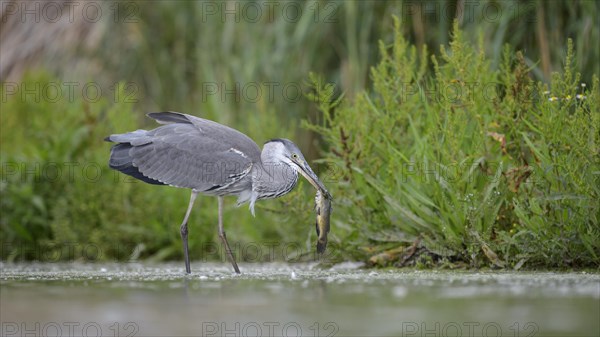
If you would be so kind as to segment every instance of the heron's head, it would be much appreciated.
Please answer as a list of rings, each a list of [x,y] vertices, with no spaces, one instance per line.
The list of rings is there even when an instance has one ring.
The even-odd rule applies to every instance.
[[[321,190],[324,194],[329,195],[329,193],[321,181],[308,164],[300,150],[293,142],[287,139],[281,139],[273,139],[265,143],[263,149],[263,153],[273,162],[280,162],[285,164],[304,176],[317,190]]]

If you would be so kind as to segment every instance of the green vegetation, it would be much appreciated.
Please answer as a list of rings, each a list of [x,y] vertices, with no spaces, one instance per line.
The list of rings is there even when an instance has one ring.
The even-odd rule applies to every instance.
[[[599,2],[481,1],[452,25],[455,7],[468,1],[419,1],[288,2],[305,13],[295,19],[279,9],[255,22],[239,7],[240,20],[222,14],[237,2],[225,2],[207,16],[207,1],[134,3],[132,23],[108,15],[96,24],[74,22],[71,29],[90,36],[90,45],[80,45],[68,36],[54,41],[52,29],[31,29],[38,39],[3,39],[2,49],[19,48],[28,41],[52,41],[52,45],[24,57],[2,74],[1,104],[0,257],[4,260],[159,260],[182,259],[179,227],[189,196],[187,190],[154,186],[131,180],[107,167],[109,144],[101,140],[108,134],[155,126],[143,113],[170,109],[209,118],[241,130],[260,144],[274,136],[294,139],[335,196],[328,261],[359,260],[378,266],[548,268],[598,268],[600,264],[600,154],[599,51],[594,47],[600,36],[597,24]],[[311,260],[314,256],[314,190],[305,183],[282,199],[258,202],[256,219],[244,207],[236,210],[234,198],[226,199],[226,230],[238,256],[244,261]],[[216,199],[200,197],[190,220],[190,249],[192,261],[226,259],[216,244]],[[104,91],[97,100],[80,93],[84,83],[94,83]],[[25,30],[9,18],[3,28],[7,38]],[[66,95],[70,81],[77,81],[75,96]],[[62,96],[52,99],[55,87],[62,89]],[[9,72],[29,68],[23,75]],[[106,7],[104,12],[114,14],[114,7]]]
[[[372,92],[364,92],[349,100],[332,102],[333,88],[312,77],[316,93],[310,97],[318,103],[325,119],[308,126],[323,135],[330,147],[325,159],[333,163],[341,183],[333,185],[332,194],[336,196],[335,229],[344,228],[348,234],[341,239],[350,255],[380,265],[405,265],[430,266],[434,264],[509,267],[597,267],[600,263],[600,166],[599,149],[600,101],[597,76],[590,89],[580,82],[580,75],[573,72],[574,55],[569,41],[563,72],[554,74],[550,87],[532,81],[522,54],[505,47],[501,67],[493,69],[483,51],[483,45],[474,46],[467,42],[456,25],[449,49],[442,48],[440,58],[407,44],[396,22],[396,33],[393,45],[381,44],[382,61],[372,69],[374,88]],[[427,60],[433,63],[433,71],[428,71]]]

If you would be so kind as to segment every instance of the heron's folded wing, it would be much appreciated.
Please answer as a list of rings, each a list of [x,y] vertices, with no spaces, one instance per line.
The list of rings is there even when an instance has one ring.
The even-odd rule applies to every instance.
[[[244,134],[237,130],[213,121],[186,114],[175,112],[156,112],[146,114],[151,118],[162,124],[173,125],[171,124],[186,125],[192,125],[204,136],[213,139],[214,141],[229,144],[244,153],[255,162],[260,161],[261,150],[254,141]],[[170,129],[162,127],[155,130],[161,130],[158,132],[169,132]]]
[[[234,142],[218,140],[200,132],[194,125],[177,123],[165,125],[148,132],[147,136],[151,138],[151,142],[138,146],[132,147],[130,151],[134,166],[145,176],[173,186],[191,188],[201,191],[210,191],[227,185],[242,178],[249,173],[252,163],[250,156],[237,149]]]

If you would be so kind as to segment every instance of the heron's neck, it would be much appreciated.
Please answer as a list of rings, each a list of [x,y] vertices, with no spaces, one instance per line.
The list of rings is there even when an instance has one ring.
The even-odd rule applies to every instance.
[[[298,179],[298,172],[290,166],[282,161],[275,155],[263,149],[261,156],[261,161],[254,166],[252,170],[252,187],[251,192],[245,195],[239,195],[238,204],[249,200],[249,208],[254,216],[254,206],[256,201],[262,199],[275,198],[286,194],[294,188]]]
[[[268,163],[263,163],[263,164],[254,181],[253,189],[257,194],[257,199],[266,199],[279,197],[288,193],[294,188],[298,180],[298,172],[287,165],[282,163]]]
[[[288,193],[294,188],[298,180],[298,172],[288,165],[275,157],[263,151],[261,158],[262,162],[259,169],[256,173],[253,184],[253,189],[257,194],[257,199],[265,199],[278,197]]]

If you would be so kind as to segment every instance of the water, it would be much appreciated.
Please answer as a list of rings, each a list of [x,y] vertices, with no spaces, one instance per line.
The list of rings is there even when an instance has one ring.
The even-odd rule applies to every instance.
[[[313,264],[241,264],[242,275],[235,275],[228,264],[200,264],[192,266],[193,274],[185,277],[182,264],[1,264],[0,289],[1,336],[198,336],[481,336],[600,336],[600,274],[574,273],[475,272],[370,270],[357,268],[356,264],[346,263],[324,270]]]

